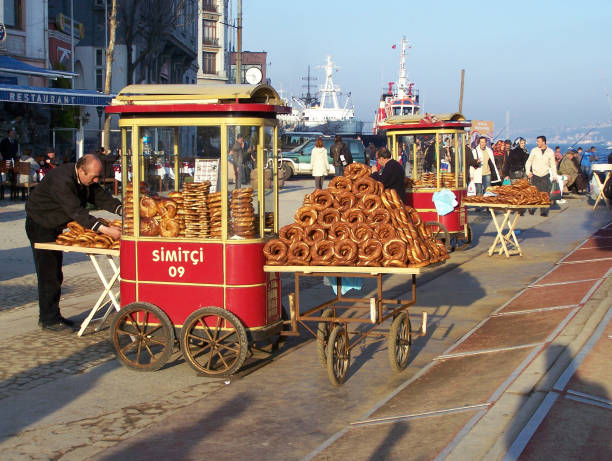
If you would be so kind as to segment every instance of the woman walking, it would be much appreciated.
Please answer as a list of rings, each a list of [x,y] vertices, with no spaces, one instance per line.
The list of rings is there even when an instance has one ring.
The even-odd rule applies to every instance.
[[[523,137],[517,137],[514,142],[513,147],[508,154],[503,166],[503,174],[504,178],[510,180],[513,184],[516,180],[526,177],[525,169],[525,165],[529,155],[525,147],[526,141]]]
[[[329,172],[328,152],[324,145],[322,138],[318,137],[315,142],[315,146],[312,150],[311,155],[311,162],[312,174],[315,180],[315,189],[323,189],[323,179]]]

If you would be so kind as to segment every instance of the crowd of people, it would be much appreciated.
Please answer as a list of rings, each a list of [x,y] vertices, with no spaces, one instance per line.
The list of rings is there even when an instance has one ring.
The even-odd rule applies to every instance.
[[[484,137],[479,137],[479,143],[473,150],[466,145],[466,151],[473,153],[465,158],[470,182],[474,183],[475,194],[481,195],[486,192],[487,187],[493,184],[510,184],[522,178],[528,178],[541,191],[550,193],[554,182],[562,178],[559,189],[566,194],[571,193],[582,194],[587,193],[592,174],[592,164],[597,163],[612,163],[612,154],[598,154],[594,146],[590,147],[589,152],[583,153],[583,148],[569,149],[563,154],[559,146],[555,147],[554,151],[549,147],[545,136],[538,136],[535,147],[528,152],[526,148],[526,139],[521,137],[516,138],[513,143],[509,140],[495,142],[492,147],[488,147],[488,139]],[[546,215],[548,211],[542,209],[542,215]]]

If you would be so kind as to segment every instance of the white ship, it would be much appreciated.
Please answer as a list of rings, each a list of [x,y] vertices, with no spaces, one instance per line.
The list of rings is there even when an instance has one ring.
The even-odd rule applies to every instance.
[[[355,118],[354,108],[350,102],[350,92],[347,96],[344,104],[341,108],[338,97],[342,95],[340,88],[334,84],[333,79],[334,65],[330,56],[328,56],[326,65],[324,67],[326,75],[325,84],[319,90],[320,98],[292,98],[292,113],[287,115],[278,115],[283,131],[311,132],[315,131],[327,134],[337,134],[350,135],[361,134],[363,123]],[[310,84],[310,77],[306,78]]]

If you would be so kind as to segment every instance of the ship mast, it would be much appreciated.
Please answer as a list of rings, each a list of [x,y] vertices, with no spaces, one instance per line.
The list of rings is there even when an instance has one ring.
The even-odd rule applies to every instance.
[[[323,88],[321,88],[321,102],[320,107],[325,109],[325,102],[328,95],[332,98],[332,108],[339,108],[338,100],[337,96],[340,91],[340,88],[334,86],[333,79],[332,79],[334,67],[333,63],[330,56],[327,56],[327,63],[324,67],[326,74],[326,79],[325,84]]]
[[[406,72],[406,66],[405,61],[407,44],[405,35],[403,36],[401,46],[401,53],[400,68],[399,75],[397,83],[397,98],[404,99],[408,94],[408,82]]]

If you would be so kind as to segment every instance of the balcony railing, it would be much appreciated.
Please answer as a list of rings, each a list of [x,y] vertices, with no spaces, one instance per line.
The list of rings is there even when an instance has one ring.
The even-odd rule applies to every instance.
[[[219,45],[219,39],[217,38],[204,38],[203,40],[203,44],[207,46],[213,46],[218,47]]]

